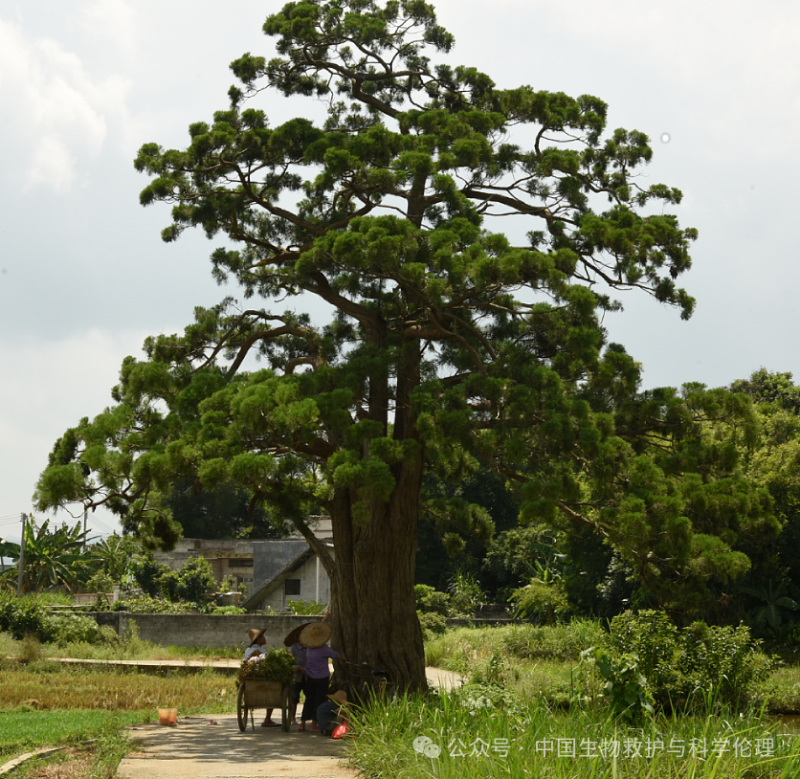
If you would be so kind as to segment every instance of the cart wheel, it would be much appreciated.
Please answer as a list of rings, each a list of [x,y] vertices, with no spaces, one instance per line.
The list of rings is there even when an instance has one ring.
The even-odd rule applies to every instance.
[[[289,732],[291,723],[290,722],[289,714],[291,702],[291,686],[284,684],[282,689],[281,700],[282,728],[284,732]]]
[[[241,732],[246,732],[249,710],[245,700],[245,688],[244,684],[241,684],[238,689],[237,702],[237,715],[238,725]]]

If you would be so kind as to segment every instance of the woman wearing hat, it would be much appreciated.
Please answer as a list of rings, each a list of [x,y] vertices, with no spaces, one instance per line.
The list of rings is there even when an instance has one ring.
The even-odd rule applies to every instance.
[[[254,628],[247,631],[251,642],[244,652],[244,660],[247,661],[254,655],[263,653],[262,647],[267,643],[264,635],[266,628],[261,630]]]
[[[316,719],[319,706],[324,703],[327,697],[330,673],[328,663],[328,658],[347,660],[344,656],[329,647],[327,643],[332,633],[330,626],[326,621],[309,623],[299,632],[299,643],[307,647],[305,671],[307,680],[306,699],[301,718],[303,722],[307,719],[311,720],[310,732],[319,732]]]

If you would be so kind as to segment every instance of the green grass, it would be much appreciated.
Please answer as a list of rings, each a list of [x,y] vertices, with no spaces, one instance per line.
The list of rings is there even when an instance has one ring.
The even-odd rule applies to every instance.
[[[4,665],[0,690],[0,761],[4,762],[22,753],[40,747],[80,741],[99,736],[115,741],[126,724],[155,721],[158,706],[178,707],[180,716],[202,713],[218,713],[236,711],[236,688],[232,680],[207,671],[197,675],[164,678],[131,672],[90,671],[74,668],[64,669],[57,663],[45,660],[22,667]],[[97,759],[102,759],[106,752],[99,750]]]
[[[640,728],[627,728],[598,710],[580,710],[558,714],[542,703],[524,705],[506,692],[476,687],[448,694],[401,700],[392,706],[354,715],[351,722],[355,735],[350,748],[351,763],[369,779],[416,779],[429,776],[445,779],[483,779],[487,777],[552,777],[556,779],[677,779],[793,779],[800,774],[799,740],[780,740],[775,729],[756,715],[661,719]]]
[[[524,624],[495,628],[461,628],[449,631],[426,643],[426,663],[462,673],[469,673],[476,663],[494,655],[519,661],[535,661],[542,660],[578,663],[581,651],[598,643],[602,634],[600,622],[588,620],[575,620],[567,624],[548,626],[539,626]]]
[[[73,709],[62,711],[0,711],[0,762],[5,762],[20,754],[43,747],[77,742],[100,737],[110,730],[117,731],[127,725],[146,721],[153,713],[149,711],[117,711],[82,709]]]
[[[76,642],[61,644],[37,644],[36,639],[16,640],[8,633],[0,633],[0,658],[24,658],[32,652],[42,658],[65,658],[107,660],[195,660],[240,659],[243,651],[238,648],[164,646],[141,640],[133,626],[130,637],[124,641],[119,640],[113,628],[105,627],[101,631],[104,640],[96,643]]]
[[[598,622],[577,620],[569,624],[552,626],[515,625],[495,628],[461,628],[449,631],[426,643],[426,664],[461,673],[467,681],[501,684],[517,693],[524,700],[531,702],[543,699],[556,708],[567,708],[576,694],[597,697],[602,682],[590,668],[579,667],[581,651],[599,643],[602,632]],[[775,671],[759,689],[752,702],[755,707],[762,707],[771,714],[800,714],[800,666],[785,666]]]

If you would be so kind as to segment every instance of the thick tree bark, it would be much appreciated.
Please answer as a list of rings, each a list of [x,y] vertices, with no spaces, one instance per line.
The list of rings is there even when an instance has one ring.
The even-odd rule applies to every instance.
[[[416,612],[414,589],[418,503],[422,474],[422,456],[418,455],[412,463],[402,465],[391,499],[364,525],[358,525],[353,521],[348,490],[337,491],[332,517],[336,563],[332,584],[333,630],[332,646],[352,661],[388,671],[399,688],[417,691],[426,688],[422,635]]]

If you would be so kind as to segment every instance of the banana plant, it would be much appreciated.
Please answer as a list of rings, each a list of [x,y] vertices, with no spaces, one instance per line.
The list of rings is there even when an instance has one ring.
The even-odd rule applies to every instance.
[[[788,590],[785,582],[776,586],[772,580],[757,588],[741,586],[739,590],[756,598],[762,602],[750,612],[753,617],[754,627],[763,628],[766,624],[774,631],[781,625],[786,612],[800,610],[800,604],[788,594]],[[796,595],[797,587],[791,587],[792,594]]]
[[[65,523],[56,529],[50,530],[50,520],[45,520],[39,527],[32,521],[26,526],[23,565],[22,589],[26,592],[38,591],[46,587],[62,585],[70,591],[76,586],[84,582],[91,574],[95,565],[91,557],[83,553],[83,548],[88,538],[88,533],[82,530],[80,522],[70,529]],[[17,574],[13,568],[3,573],[5,579]],[[17,545],[16,558],[19,558],[19,547]]]

